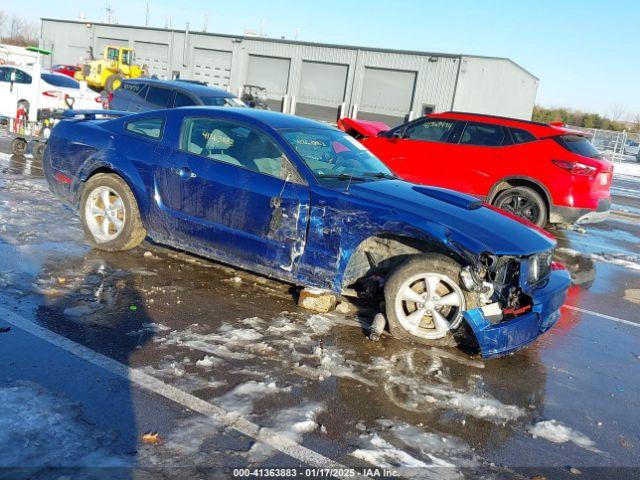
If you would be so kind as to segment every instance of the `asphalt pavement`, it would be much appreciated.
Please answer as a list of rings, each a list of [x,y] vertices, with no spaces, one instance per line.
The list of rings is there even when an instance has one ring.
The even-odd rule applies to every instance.
[[[640,279],[640,177],[613,178],[614,214],[604,223],[577,229],[553,229],[559,243],[558,258],[570,269],[574,283],[558,326],[530,347],[505,358],[485,361],[457,350],[420,347],[385,337],[378,344],[368,340],[355,318],[338,315],[315,315],[297,308],[291,286],[147,242],[130,252],[109,254],[91,250],[84,240],[76,214],[62,206],[49,192],[39,163],[30,158],[0,154],[0,332],[0,478],[144,478],[245,478],[243,468],[295,468],[299,478],[323,478],[320,467],[349,478],[352,467],[365,474],[425,478],[636,478],[640,475]]]

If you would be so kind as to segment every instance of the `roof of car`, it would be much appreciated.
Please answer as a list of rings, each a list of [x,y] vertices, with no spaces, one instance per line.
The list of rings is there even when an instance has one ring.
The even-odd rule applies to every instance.
[[[273,111],[248,108],[198,106],[197,106],[192,107],[180,107],[181,112],[188,109],[196,113],[210,110],[214,111],[221,117],[227,116],[240,120],[244,119],[255,122],[259,122],[269,127],[279,130],[313,128],[332,129],[332,127],[328,124],[313,120],[296,116]]]
[[[124,83],[146,83],[165,86],[182,90],[200,96],[206,96],[233,97],[235,96],[233,94],[223,89],[186,81],[178,80],[165,80],[150,78],[139,78],[135,79],[129,79],[124,81]]]
[[[437,113],[427,115],[431,118],[444,118],[457,120],[482,122],[510,127],[523,129],[535,135],[536,137],[541,138],[568,134],[584,136],[588,136],[587,133],[567,128],[563,126],[503,116],[495,115],[453,111]]]

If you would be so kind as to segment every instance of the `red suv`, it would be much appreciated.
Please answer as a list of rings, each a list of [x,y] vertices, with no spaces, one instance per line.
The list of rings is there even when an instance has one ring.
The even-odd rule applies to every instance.
[[[583,132],[571,130],[555,124],[546,124],[496,116],[454,112],[427,115],[392,129],[381,123],[343,118],[337,126],[357,139],[382,160],[400,177],[411,182],[445,187],[478,196],[496,207],[526,219],[541,227],[550,224],[593,223],[603,221],[608,215],[611,203],[610,188],[613,171],[612,163],[603,159]]]

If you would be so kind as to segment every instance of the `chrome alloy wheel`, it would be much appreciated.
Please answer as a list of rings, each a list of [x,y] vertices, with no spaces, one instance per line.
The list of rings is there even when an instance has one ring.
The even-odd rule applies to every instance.
[[[92,235],[98,243],[108,242],[118,237],[124,228],[126,216],[125,206],[121,198],[111,187],[101,186],[93,190],[89,195],[85,204],[85,217],[87,225]]]
[[[459,326],[462,320],[462,314],[466,309],[466,302],[463,292],[456,282],[447,276],[435,273],[421,273],[408,278],[403,282],[395,300],[395,309],[396,315],[402,327],[408,332],[415,336],[430,340],[439,339],[448,334],[450,330],[455,329]]]

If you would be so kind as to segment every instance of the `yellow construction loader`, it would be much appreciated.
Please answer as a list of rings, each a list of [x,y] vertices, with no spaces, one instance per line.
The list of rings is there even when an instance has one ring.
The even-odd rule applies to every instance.
[[[109,93],[120,87],[122,80],[128,78],[138,78],[144,74],[144,68],[139,66],[134,63],[134,50],[131,48],[112,46],[105,46],[102,59],[94,59],[90,48],[91,60],[85,62],[80,71],[75,73],[75,79],[81,81],[86,81],[89,86],[95,89]]]

